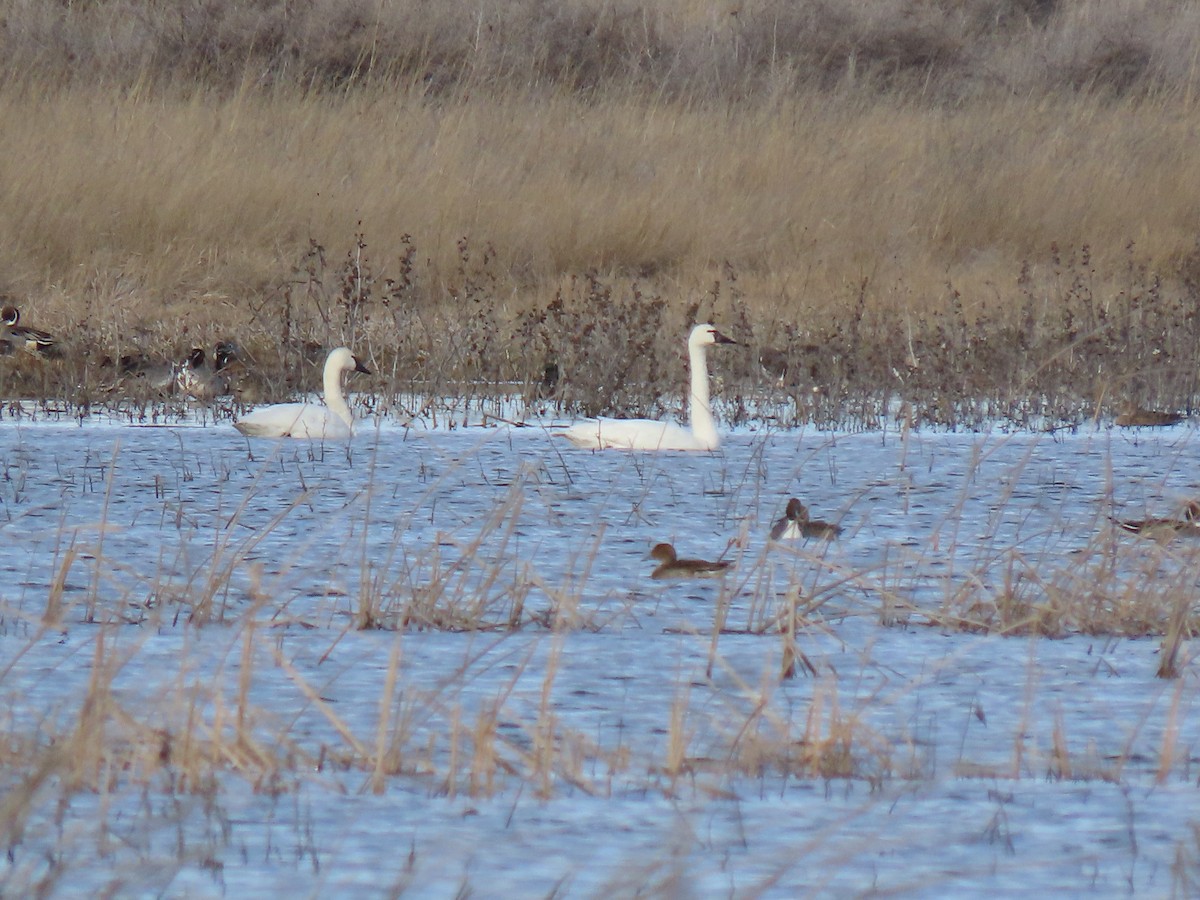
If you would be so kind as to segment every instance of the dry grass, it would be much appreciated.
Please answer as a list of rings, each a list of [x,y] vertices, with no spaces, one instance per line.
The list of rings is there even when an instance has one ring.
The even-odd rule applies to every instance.
[[[800,374],[785,390],[816,403],[791,415],[827,424],[875,420],[893,396],[912,403],[915,420],[970,425],[982,418],[1081,420],[1128,398],[1190,410],[1196,402],[1194,211],[1200,204],[1184,98],[1112,101],[1092,96],[995,100],[953,110],[904,102],[807,94],[731,110],[632,97],[582,102],[572,95],[468,97],[437,104],[378,86],[340,96],[295,90],[113,92],[81,85],[64,89],[10,84],[0,91],[0,118],[26,124],[0,133],[0,155],[35,164],[0,176],[0,199],[13,214],[0,225],[0,264],[28,322],[59,333],[69,349],[60,361],[3,360],[7,395],[49,397],[77,408],[112,401],[115,373],[101,363],[135,350],[170,357],[233,335],[247,348],[265,401],[317,382],[309,344],[353,343],[385,374],[378,393],[393,400],[401,389],[492,392],[513,382],[535,386],[550,363],[567,377],[557,399],[584,413],[646,413],[684,382],[677,338],[695,318],[715,318],[751,347],[783,347]],[[740,397],[764,381],[751,355],[730,365]]]
[[[5,118],[23,125],[6,133],[5,157],[19,161],[25,196],[8,199],[26,231],[54,283],[81,262],[79,230],[92,273],[139,260],[153,291],[205,291],[202,275],[219,274],[219,290],[236,297],[312,236],[324,242],[350,234],[360,218],[373,241],[391,249],[410,231],[444,271],[459,236],[496,245],[504,271],[536,280],[593,267],[702,266],[721,261],[790,273],[777,263],[803,250],[837,274],[815,286],[843,283],[845,265],[923,246],[937,270],[979,251],[1043,253],[1048,244],[1109,246],[1143,238],[1128,222],[1166,232],[1144,251],[1155,264],[1180,251],[1173,210],[1189,208],[1186,122],[1195,75],[1185,36],[1196,31],[1187,12],[1162,3],[1078,4],[1056,13],[1050,5],[981,0],[956,11],[873,4],[839,13],[818,3],[755,2],[731,9],[694,1],[655,5],[568,3],[554,14],[535,1],[479,11],[466,3],[430,10],[400,2],[372,5],[326,0],[291,9],[283,3],[197,5],[176,9],[128,0],[41,10],[23,2],[4,4]],[[871,86],[829,88],[850,70],[890,72]],[[450,73],[455,87],[430,101],[431,68]],[[1121,52],[1148,59],[1130,91]],[[954,84],[954,104],[929,103],[931,84]],[[471,59],[452,63],[442,48],[457,43]],[[588,44],[609,62],[588,65]]]
[[[838,12],[820,5],[745,4],[733,11],[683,1],[656,10],[570,4],[551,16],[533,2],[486,13],[458,6],[422,20],[425,38],[412,37],[413,11],[405,4],[314,3],[300,11],[264,2],[250,12],[216,3],[172,11],[131,2],[39,11],[23,3],[6,10],[9,77],[0,82],[0,117],[19,124],[0,135],[0,271],[29,323],[60,333],[72,351],[56,368],[3,360],[4,394],[53,398],[80,407],[111,402],[114,374],[99,364],[134,350],[173,356],[231,334],[247,344],[266,400],[313,383],[304,343],[366,342],[390,379],[385,396],[405,386],[537,381],[552,362],[573,382],[561,398],[580,412],[645,411],[679,378],[627,370],[628,397],[603,395],[612,378],[594,363],[661,333],[671,339],[696,315],[738,325],[752,349],[784,343],[823,394],[794,417],[832,424],[877,415],[881,396],[910,400],[920,420],[969,424],[983,396],[1002,415],[1030,418],[1027,397],[1054,394],[1063,359],[1074,365],[1074,408],[1049,410],[1069,420],[1119,394],[1191,409],[1198,391],[1173,371],[1198,369],[1195,353],[1164,358],[1155,343],[1188,322],[1198,281],[1194,229],[1200,186],[1190,126],[1194,89],[1178,35],[1196,30],[1184,11],[1149,2],[1121,8],[980,2],[921,15],[889,5]],[[1141,321],[1150,304],[1181,310],[1182,321]],[[1111,336],[1125,368],[1112,379],[1113,361],[1092,356]],[[1132,372],[1175,381],[1165,390],[1125,382]],[[451,33],[471,42],[469,59],[453,60]],[[582,328],[596,346],[592,360],[572,344]],[[969,368],[976,363],[999,384],[980,384]],[[435,91],[427,77],[434,68],[451,78]],[[597,60],[574,52],[588,42],[601,47]],[[582,60],[571,67],[553,62],[555,52]],[[20,65],[36,45],[42,62]]]
[[[106,90],[9,87],[0,92],[0,114],[23,127],[6,131],[0,147],[6,158],[29,161],[2,183],[4,270],[13,288],[31,292],[42,319],[56,328],[81,315],[81,293],[106,306],[119,303],[138,319],[183,317],[193,328],[243,321],[248,305],[280,282],[313,238],[330,248],[363,231],[379,264],[394,267],[409,233],[420,250],[415,298],[423,305],[453,302],[460,239],[494,251],[499,298],[518,310],[553,293],[562,277],[589,272],[638,274],[684,292],[701,291],[725,261],[738,270],[752,308],[846,296],[846,287],[868,278],[876,303],[895,303],[897,289],[923,312],[948,280],[969,289],[1010,290],[1023,261],[1043,261],[1051,246],[1090,246],[1099,271],[1119,277],[1132,241],[1140,259],[1168,276],[1191,259],[1196,245],[1191,223],[1199,201],[1184,100],[1107,102],[1092,98],[993,101],[952,112],[881,100],[866,102],[803,94],[776,105],[727,111],[619,98],[585,104],[570,96],[509,95],[431,105],[410,94],[370,88],[343,98],[281,88],[269,93],[115,96]]]

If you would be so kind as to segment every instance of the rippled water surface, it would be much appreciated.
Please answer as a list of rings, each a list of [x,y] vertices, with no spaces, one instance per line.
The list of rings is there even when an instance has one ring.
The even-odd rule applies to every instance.
[[[1194,591],[1197,548],[1119,536],[1108,518],[1171,514],[1200,491],[1200,445],[1192,428],[1060,435],[736,433],[713,455],[594,453],[574,449],[542,429],[368,430],[349,447],[246,440],[229,428],[30,425],[0,427],[0,710],[5,734],[44,749],[72,731],[98,664],[113,678],[106,734],[193,734],[202,721],[215,747],[238,728],[293,763],[268,780],[246,741],[212,759],[213,785],[163,787],[173,766],[104,773],[103,789],[71,792],[38,781],[0,872],[17,889],[51,876],[57,891],[232,895],[285,890],[374,897],[402,887],[430,896],[663,894],[792,896],[867,893],[1015,896],[1032,890],[1094,895],[1193,895],[1200,883],[1200,775],[1194,665],[1177,680],[1156,679],[1161,639],[1097,634],[997,637],[952,628],[948,612],[1068,591],[1109,604]],[[791,494],[846,529],[838,542],[769,545],[765,534]],[[652,582],[647,549],[667,539],[684,555],[734,560],[734,573],[720,582]],[[812,670],[782,681],[781,613],[789,597],[800,605],[797,645]],[[10,797],[30,774],[5,776]]]

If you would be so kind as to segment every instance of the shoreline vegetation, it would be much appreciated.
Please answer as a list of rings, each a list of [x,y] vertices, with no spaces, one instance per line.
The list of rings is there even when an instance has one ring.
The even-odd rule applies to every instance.
[[[191,347],[236,340],[251,382],[238,403],[275,402],[316,386],[325,348],[348,344],[382,375],[370,384],[377,408],[395,408],[402,393],[510,393],[513,385],[571,415],[655,415],[678,403],[686,372],[679,339],[693,322],[710,319],[746,345],[723,362],[715,397],[738,425],[763,396],[792,401],[780,424],[871,427],[898,398],[914,425],[1074,424],[1115,415],[1126,405],[1191,413],[1199,403],[1200,162],[1195,153],[1195,8],[1146,0],[1122,5],[1011,0],[849,6],[813,2],[511,3],[214,2],[178,5],[128,1],[57,5],[0,3],[0,289],[28,323],[60,338],[60,359],[0,358],[3,397],[44,399],[74,411],[159,398],[136,393],[113,362],[131,354],[181,360]]]

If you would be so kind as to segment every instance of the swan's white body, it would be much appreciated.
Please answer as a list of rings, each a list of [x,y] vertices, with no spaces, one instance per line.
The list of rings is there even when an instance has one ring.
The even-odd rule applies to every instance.
[[[635,419],[597,419],[571,427],[560,434],[578,447],[591,449],[662,450],[700,451],[717,449],[720,443],[711,412],[706,350],[710,344],[737,343],[723,335],[710,324],[700,324],[692,330],[688,342],[691,382],[688,404],[689,428],[655,420]]]
[[[324,367],[324,405],[305,403],[293,403],[272,405],[253,411],[234,423],[235,428],[247,436],[262,437],[286,437],[302,439],[335,440],[347,439],[354,434],[354,417],[342,393],[341,376],[343,371],[357,371],[370,374],[370,370],[357,360],[348,348],[342,347],[330,352]]]

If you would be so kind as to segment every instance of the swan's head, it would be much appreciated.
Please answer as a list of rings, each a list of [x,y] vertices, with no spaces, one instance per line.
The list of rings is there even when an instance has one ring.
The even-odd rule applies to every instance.
[[[677,559],[677,554],[673,546],[668,543],[659,543],[653,547],[647,557],[663,563],[674,563]]]
[[[689,338],[689,346],[696,347],[717,344],[737,344],[737,342],[718,331],[713,325],[705,323],[694,327]]]
[[[348,348],[340,347],[330,352],[326,365],[326,369],[336,371],[353,371],[368,374],[374,374],[362,362],[358,360]]]

